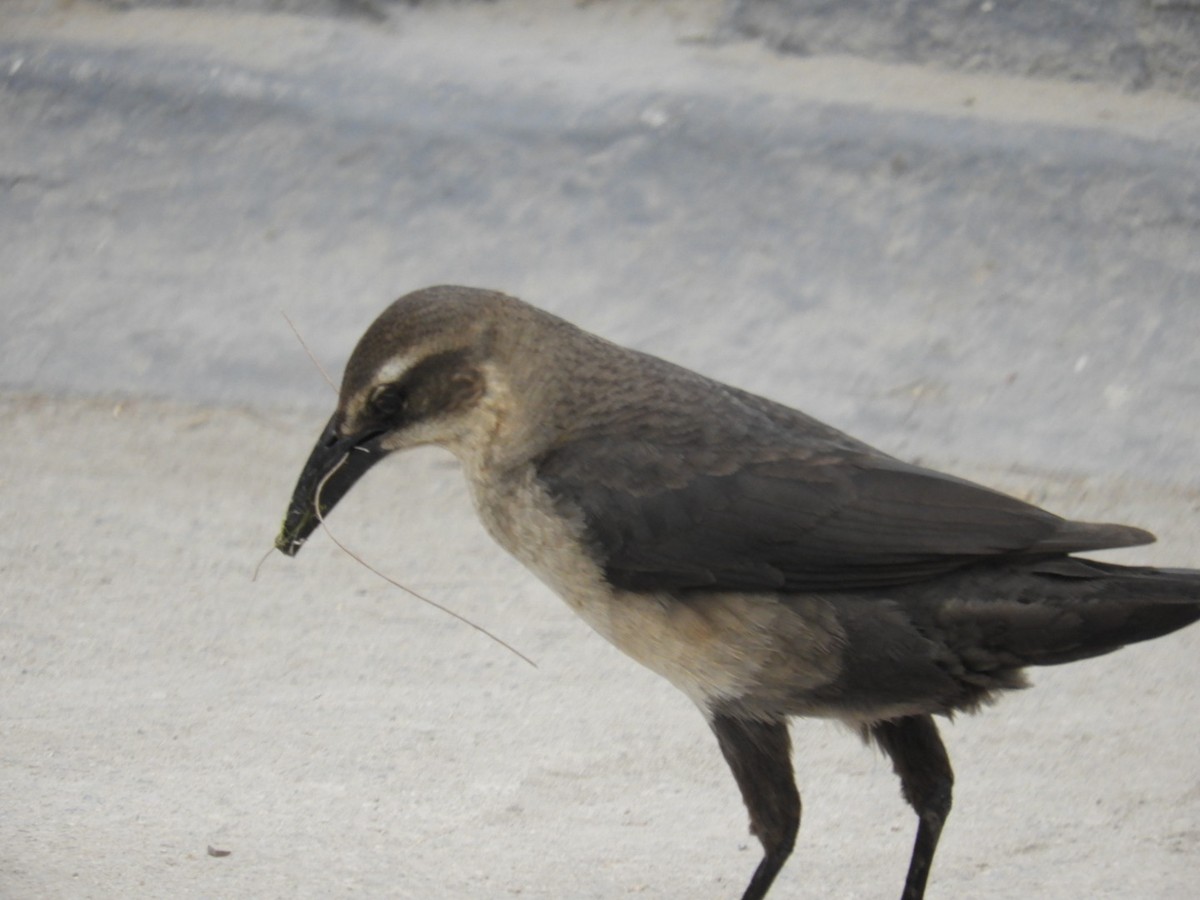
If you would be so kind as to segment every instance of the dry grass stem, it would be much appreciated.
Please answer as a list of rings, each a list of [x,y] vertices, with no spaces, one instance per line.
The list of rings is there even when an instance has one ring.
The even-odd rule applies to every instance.
[[[317,359],[305,341],[295,325],[286,312],[280,309],[280,313],[288,324],[303,349],[317,369],[336,394],[338,393],[338,387]]]
[[[314,508],[318,520],[321,524],[330,540],[341,550],[361,565],[388,583],[417,599],[467,625],[493,641],[536,669],[537,665],[534,661],[511,645],[488,630],[453,610],[415,591],[387,575],[367,562],[341,542],[330,530],[321,513],[321,495],[327,482],[345,464],[345,457],[322,478],[317,488],[314,499]]]
[[[276,549],[276,548],[273,544],[264,554],[255,567],[251,579],[252,583],[256,582],[261,569],[267,559]]]

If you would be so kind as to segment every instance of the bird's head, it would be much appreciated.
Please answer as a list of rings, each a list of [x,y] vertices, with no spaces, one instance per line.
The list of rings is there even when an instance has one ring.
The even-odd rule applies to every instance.
[[[363,334],[347,363],[337,406],[301,472],[275,547],[293,557],[321,520],[369,468],[392,451],[428,444],[443,445],[463,455],[492,431],[501,404],[493,385],[494,359],[502,324],[527,306],[496,292],[454,287],[435,287],[405,295],[387,308]]]

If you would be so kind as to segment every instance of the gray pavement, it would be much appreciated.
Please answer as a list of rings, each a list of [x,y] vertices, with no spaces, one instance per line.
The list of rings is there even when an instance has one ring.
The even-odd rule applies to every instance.
[[[383,467],[338,510],[337,534],[386,571],[470,615],[538,660],[536,671],[368,574],[321,540],[294,562],[273,556],[250,582],[332,395],[292,336],[281,310],[335,375],[360,331],[393,296],[427,283],[460,282],[504,289],[606,335],[801,407],[896,454],[954,470],[1074,515],[1134,522],[1160,534],[1161,543],[1113,558],[1200,567],[1200,479],[1194,465],[1200,398],[1200,106],[1186,96],[818,55],[796,59],[734,37],[722,3],[503,3],[390,7],[385,21],[199,9],[136,9],[20,2],[0,7],[0,416],[4,425],[0,567],[8,586],[0,611],[0,897],[492,897],[733,896],[756,860],[736,792],[700,719],[672,690],[610,649],[481,534],[452,463],[427,453]],[[1085,664],[1034,673],[1039,687],[947,729],[960,787],[930,897],[1189,897],[1200,852],[1200,699],[1194,686],[1200,634],[1186,633]],[[912,827],[886,764],[831,725],[794,727],[807,813],[799,851],[778,889],[781,896],[885,897],[900,886]]]

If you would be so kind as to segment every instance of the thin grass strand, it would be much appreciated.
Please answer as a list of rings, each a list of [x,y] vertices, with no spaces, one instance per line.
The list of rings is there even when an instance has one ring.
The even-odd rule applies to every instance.
[[[266,552],[254,568],[251,580],[252,583],[256,582],[261,569],[270,555],[277,549],[273,544]]]
[[[365,568],[393,586],[400,589],[415,598],[444,613],[475,630],[510,652],[534,668],[539,668],[534,661],[511,645],[488,630],[453,610],[425,596],[397,581],[373,566],[342,543],[330,529],[321,512],[321,495],[327,482],[341,467],[347,458],[343,457],[322,479],[317,487],[314,499],[314,508],[317,518],[330,540],[341,550]]]
[[[286,312],[280,309],[280,313],[285,320],[303,349],[317,369],[336,394],[340,391],[337,385],[322,366],[300,333],[296,326]]]

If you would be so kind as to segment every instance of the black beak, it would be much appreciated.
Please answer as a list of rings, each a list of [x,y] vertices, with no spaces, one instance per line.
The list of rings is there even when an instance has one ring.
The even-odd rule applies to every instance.
[[[330,420],[315,446],[299,477],[280,532],[275,541],[275,547],[288,556],[295,556],[310,534],[363,474],[388,453],[378,446],[383,432],[374,432],[346,437],[339,436],[336,427],[338,417],[336,413]],[[320,494],[319,515],[317,508],[318,490]]]

